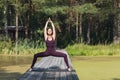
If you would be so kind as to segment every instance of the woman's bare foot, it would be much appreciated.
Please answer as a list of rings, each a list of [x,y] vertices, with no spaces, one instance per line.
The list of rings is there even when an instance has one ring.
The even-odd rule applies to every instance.
[[[32,68],[30,68],[29,71],[32,71]]]
[[[71,69],[69,68],[66,69],[69,71],[71,71]]]

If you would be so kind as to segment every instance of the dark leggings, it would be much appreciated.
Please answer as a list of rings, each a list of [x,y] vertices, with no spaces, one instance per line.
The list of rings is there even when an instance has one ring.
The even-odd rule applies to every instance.
[[[60,52],[52,51],[47,52],[49,51],[44,51],[46,52],[41,52],[34,55],[34,58],[32,62],[31,68],[33,68],[34,65],[38,57],[42,57],[51,56],[60,57],[64,57],[64,60],[68,68],[69,68],[68,59],[66,54]]]

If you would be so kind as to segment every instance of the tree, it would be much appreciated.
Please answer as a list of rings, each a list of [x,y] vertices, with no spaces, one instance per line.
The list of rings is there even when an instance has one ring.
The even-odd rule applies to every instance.
[[[115,15],[114,22],[113,35],[113,39],[114,43],[120,43],[120,12],[118,11]],[[114,8],[115,8],[119,9],[120,7],[120,0],[114,0]]]
[[[6,10],[5,11],[6,7],[6,4],[5,6],[6,2],[7,1],[0,0],[0,29],[2,27],[2,23],[6,21],[2,19],[4,18],[3,15],[4,15]]]
[[[118,5],[116,1],[117,0],[8,0],[8,11],[9,11],[11,7],[13,12],[12,14],[14,18],[12,18],[13,20],[16,16],[16,24],[14,19],[13,23],[14,25],[19,26],[20,24],[20,18],[22,18],[23,25],[25,29],[25,33],[24,37],[29,39],[28,35],[30,31],[33,36],[34,34],[34,38],[37,40],[39,39],[38,36],[42,39],[43,39],[43,36],[42,35],[45,22],[48,17],[51,17],[55,24],[57,31],[58,31],[58,36],[60,36],[65,37],[61,39],[67,42],[66,43],[66,44],[75,42],[85,42],[89,44],[92,43],[103,43],[108,41],[108,42],[112,40],[112,28],[114,28],[113,23],[114,16],[119,13],[118,9],[114,7],[116,3],[116,5]],[[0,5],[1,9],[0,7],[0,14],[3,14],[3,7],[1,7],[3,5]],[[0,25],[4,24],[3,23],[2,15],[0,15],[1,20],[0,21]],[[18,31],[16,26],[16,28],[16,42],[17,40],[17,33]],[[3,4],[2,0],[1,0],[0,4]],[[60,38],[62,37],[58,37],[58,41]],[[9,18],[10,16],[8,15],[7,17]],[[8,19],[8,25],[9,23],[10,19],[9,21]],[[17,19],[18,17],[18,21],[17,23]],[[60,31],[62,32],[59,33],[59,30]],[[12,7],[10,6],[11,4],[12,6]],[[68,41],[69,39],[69,43]]]
[[[96,14],[98,12],[98,8],[97,10],[96,6],[94,6],[94,5],[90,3],[85,3],[87,4],[83,4],[79,6],[76,6],[75,9],[78,10],[79,14],[80,12],[80,33],[81,31],[80,38],[83,39],[81,38],[82,34],[82,14],[88,14],[89,16],[89,21],[90,19],[87,31],[87,42],[89,45],[90,41],[90,30],[92,17],[89,15]]]
[[[116,6],[115,8],[115,4],[117,3],[114,3],[118,0],[104,0],[106,1],[102,0],[96,0],[96,1],[95,5],[99,8],[100,8],[98,15],[99,23],[99,27],[103,27],[103,28],[100,32],[102,31],[103,33],[100,34],[102,35],[98,35],[105,38],[101,40],[104,40],[105,43],[112,42],[113,40],[113,30],[115,26],[112,24],[114,24],[113,21],[114,23],[113,19],[114,20],[116,15],[118,14],[119,10]],[[107,27],[107,31],[106,29]]]
[[[29,24],[31,15],[33,15],[33,5],[31,0],[27,0],[24,2],[22,2],[22,7],[21,5],[22,12],[21,13],[23,18],[25,30],[25,37],[27,40],[28,36],[28,29],[30,22]]]
[[[7,25],[7,0],[0,0],[0,29],[4,28],[3,27],[3,25],[5,30],[6,36],[6,38],[8,38],[8,34]],[[4,22],[4,25],[3,24]]]
[[[14,5],[15,11],[15,16],[16,14],[15,19],[16,25],[15,23],[16,27],[15,38],[15,45],[17,49],[18,41],[18,27],[19,29],[18,24],[18,12],[19,4],[20,4],[18,0],[12,0],[14,1],[10,1],[12,2],[11,5]]]
[[[15,36],[15,44],[17,50],[18,41],[18,37],[19,23],[18,22],[19,18],[18,18],[20,14],[22,11],[22,4],[20,0],[8,0],[9,4],[9,5],[14,6],[15,14],[15,23],[16,27]]]
[[[69,4],[68,15],[68,20],[67,18],[68,25],[68,29],[69,35],[71,33],[71,29],[73,16],[73,8],[72,10],[73,4],[73,0],[69,0]]]
[[[17,3],[18,5],[18,0],[16,0],[16,7],[15,5],[16,9],[16,36],[15,34],[16,42],[16,46],[17,48],[18,40],[18,8]]]
[[[77,8],[75,14],[76,12],[76,42],[78,42],[78,11]],[[75,2],[76,6],[78,6],[78,1]]]

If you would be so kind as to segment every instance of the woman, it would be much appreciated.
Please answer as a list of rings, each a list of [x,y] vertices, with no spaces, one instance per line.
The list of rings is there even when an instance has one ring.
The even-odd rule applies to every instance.
[[[56,34],[54,25],[50,18],[49,18],[46,23],[44,30],[44,36],[46,43],[47,48],[45,52],[41,52],[34,55],[34,57],[31,67],[29,71],[31,71],[38,57],[43,57],[52,55],[51,56],[61,57],[64,57],[64,60],[67,66],[67,70],[70,71],[71,71],[70,67],[68,63],[67,55],[63,53],[59,52],[56,52],[55,47],[55,42]],[[47,28],[48,23],[51,23],[52,26],[52,30],[51,28]]]

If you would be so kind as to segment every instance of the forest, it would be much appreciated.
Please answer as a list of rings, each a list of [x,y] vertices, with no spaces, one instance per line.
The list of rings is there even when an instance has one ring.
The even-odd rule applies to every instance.
[[[45,49],[45,45],[44,41],[43,30],[46,22],[49,17],[51,18],[55,26],[57,35],[57,43],[58,48],[66,48],[70,50],[69,48],[71,48],[70,45],[78,45],[76,46],[81,47],[84,45],[88,45],[88,49],[89,49],[89,45],[97,45],[99,44],[104,46],[105,47],[104,45],[110,44],[115,42],[120,44],[120,0],[0,0],[0,49],[1,53],[14,54],[17,50],[17,54],[19,54],[22,49],[23,53],[28,53],[28,54],[39,51]],[[86,51],[85,53],[81,53],[80,55],[86,55]],[[113,53],[108,51],[108,54],[115,54]]]

